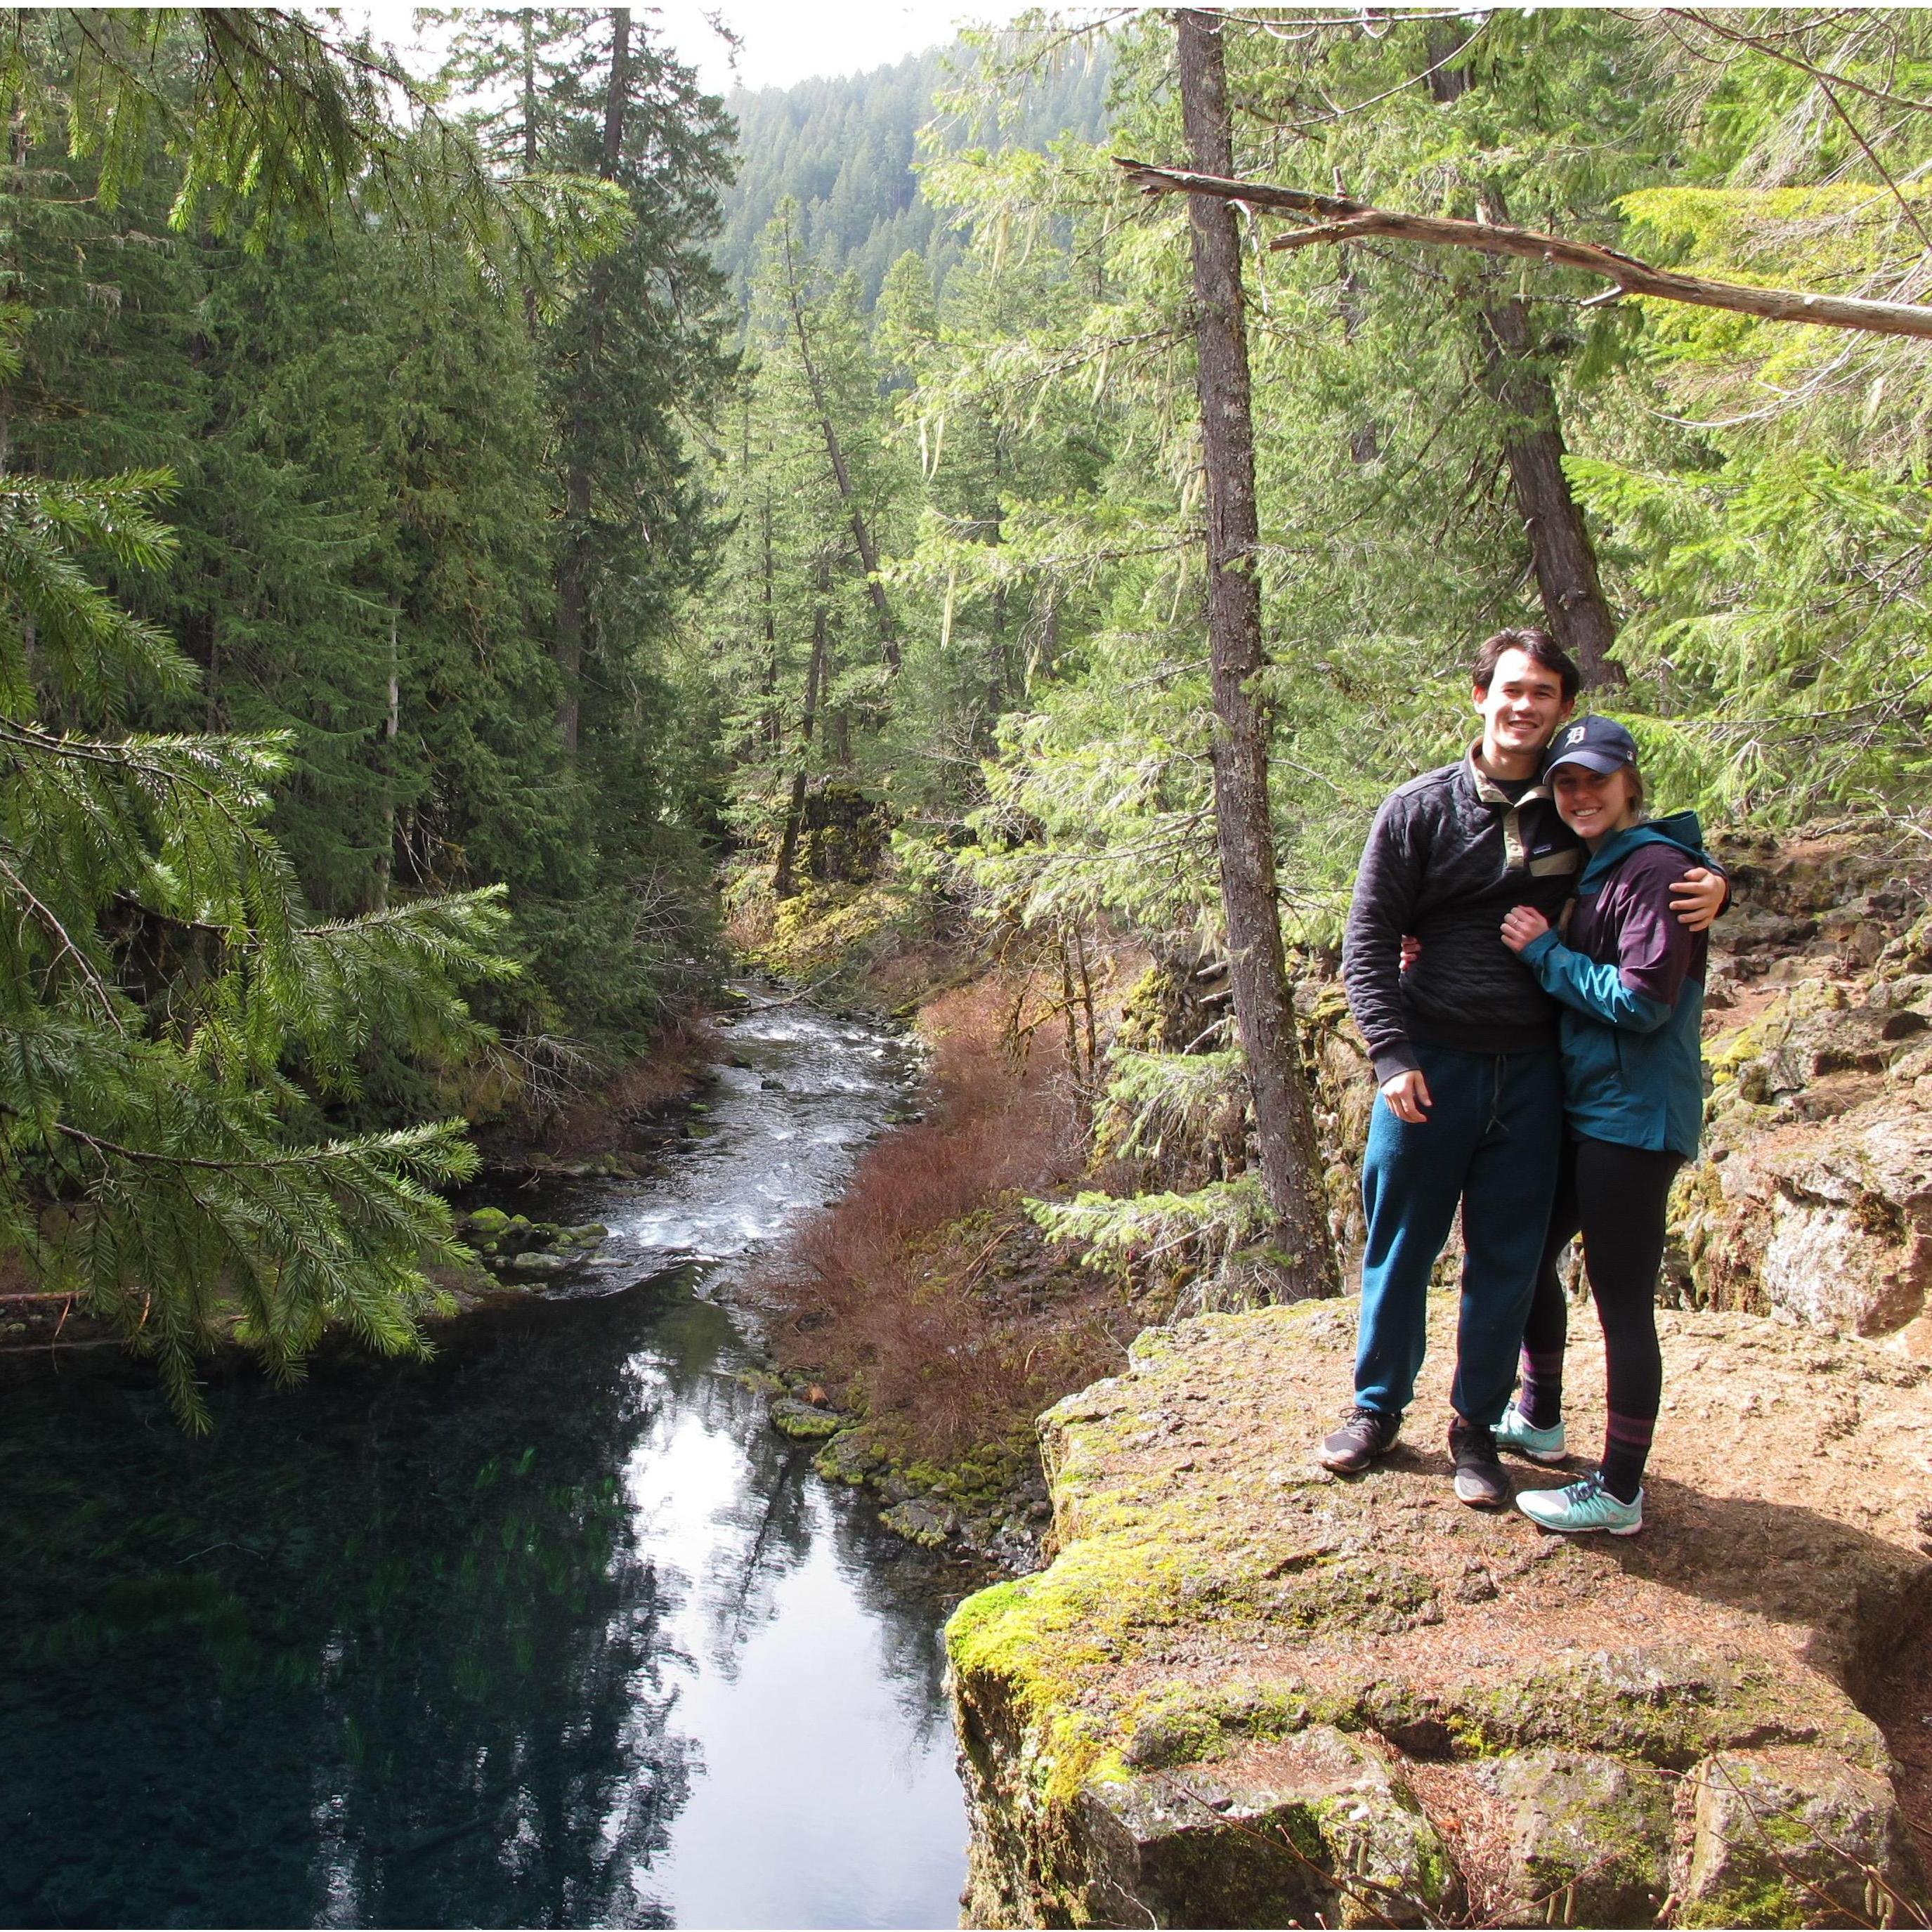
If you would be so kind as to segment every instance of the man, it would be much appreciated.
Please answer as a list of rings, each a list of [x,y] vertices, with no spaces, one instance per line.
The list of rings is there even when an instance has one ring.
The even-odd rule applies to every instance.
[[[1575,664],[1540,628],[1501,631],[1480,646],[1472,680],[1483,736],[1462,760],[1413,779],[1384,800],[1367,839],[1346,927],[1342,970],[1350,1006],[1369,1048],[1379,1087],[1363,1166],[1366,1234],[1354,1402],[1319,1452],[1324,1466],[1343,1474],[1359,1471],[1394,1444],[1424,1356],[1426,1284],[1460,1206],[1465,1249],[1450,1442],[1456,1496],[1473,1507],[1502,1508],[1510,1494],[1492,1436],[1513,1388],[1521,1336],[1553,1193],[1564,1120],[1555,1005],[1499,936],[1504,914],[1527,904],[1556,924],[1580,869],[1580,842],[1560,820],[1538,776],[1546,746],[1573,709],[1580,680]],[[1709,926],[1726,895],[1722,876],[1700,868],[1672,893],[1676,916],[1694,931]],[[1402,969],[1404,935],[1420,942],[1409,970]]]

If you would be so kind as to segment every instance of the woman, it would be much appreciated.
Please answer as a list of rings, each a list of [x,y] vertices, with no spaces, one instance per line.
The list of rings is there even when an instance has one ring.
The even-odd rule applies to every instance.
[[[1544,774],[1562,818],[1584,840],[1589,853],[1562,940],[1534,909],[1518,906],[1504,918],[1502,936],[1562,1006],[1561,1034],[1568,1131],[1556,1202],[1524,1338],[1521,1389],[1496,1432],[1498,1444],[1548,1462],[1564,1456],[1560,1391],[1567,1308],[1556,1267],[1564,1246],[1581,1232],[1586,1270],[1606,1341],[1608,1420],[1604,1459],[1595,1473],[1564,1488],[1521,1493],[1517,1505],[1546,1529],[1633,1534],[1642,1528],[1642,1477],[1659,1406],[1662,1367],[1654,1321],[1654,1292],[1664,1245],[1666,1198],[1677,1168],[1696,1154],[1703,1106],[1700,1033],[1708,941],[1671,916],[1669,891],[1693,866],[1706,863],[1694,814],[1643,823],[1636,743],[1623,727],[1593,716],[1559,730],[1546,758]]]

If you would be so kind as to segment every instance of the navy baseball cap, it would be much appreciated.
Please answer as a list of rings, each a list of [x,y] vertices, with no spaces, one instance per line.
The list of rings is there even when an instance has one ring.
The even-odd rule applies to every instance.
[[[1606,717],[1592,714],[1560,728],[1546,752],[1541,773],[1546,779],[1562,764],[1575,764],[1603,775],[1637,762],[1638,752],[1635,740],[1625,728]]]

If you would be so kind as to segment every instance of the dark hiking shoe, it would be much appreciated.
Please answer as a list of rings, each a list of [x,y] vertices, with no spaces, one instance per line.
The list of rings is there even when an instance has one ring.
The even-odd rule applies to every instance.
[[[1318,1458],[1322,1466],[1338,1474],[1358,1473],[1393,1447],[1400,1431],[1400,1415],[1391,1416],[1357,1404],[1346,1412],[1340,1426],[1323,1439]]]
[[[1509,1480],[1498,1456],[1493,1431],[1475,1426],[1459,1420],[1450,1426],[1449,1445],[1454,1466],[1454,1487],[1457,1499],[1474,1508],[1499,1509],[1508,1503],[1512,1495]]]

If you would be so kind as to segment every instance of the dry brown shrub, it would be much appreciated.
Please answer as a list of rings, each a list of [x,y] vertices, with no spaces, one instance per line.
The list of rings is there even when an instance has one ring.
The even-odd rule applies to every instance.
[[[926,1118],[889,1132],[863,1154],[842,1201],[806,1225],[762,1286],[788,1317],[778,1328],[783,1364],[809,1372],[865,1413],[880,1447],[902,1460],[950,1461],[980,1445],[1014,1448],[1030,1442],[1032,1418],[1061,1394],[1119,1365],[1121,1337],[1138,1324],[1111,1284],[1048,1247],[1021,1209],[1022,1197],[1062,1186],[1080,1172],[1080,1139],[1066,1072],[1045,1031],[1016,1046],[1006,1033],[1016,988],[997,974],[943,994],[922,1009],[920,1026],[933,1046]]]
[[[671,1016],[653,1037],[647,1052],[610,1077],[586,1088],[538,1119],[524,1112],[514,1115],[495,1138],[506,1144],[526,1141],[550,1157],[568,1159],[623,1145],[628,1126],[657,1107],[692,1094],[702,1086],[724,1049],[719,1036],[703,1014]]]

